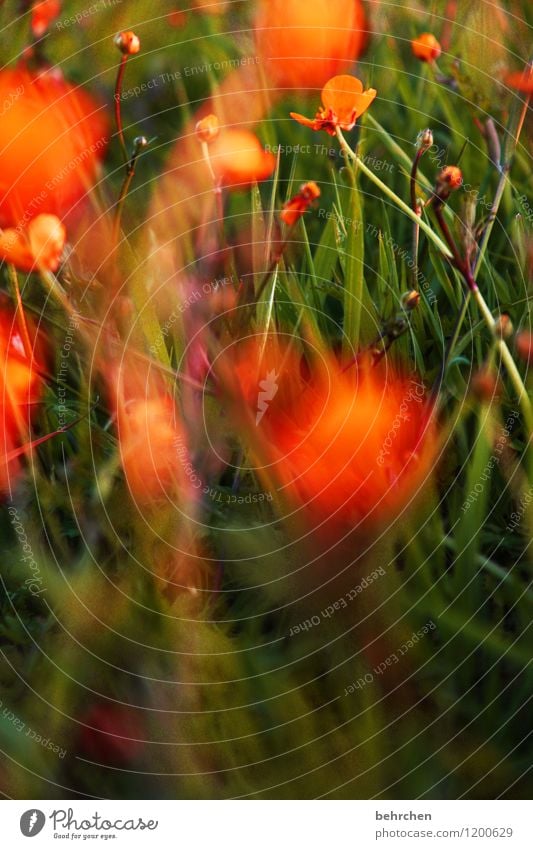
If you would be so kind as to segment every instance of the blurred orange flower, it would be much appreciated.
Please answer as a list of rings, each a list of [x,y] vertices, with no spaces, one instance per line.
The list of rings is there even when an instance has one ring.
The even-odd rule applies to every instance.
[[[174,10],[167,14],[167,19],[171,27],[179,28],[184,27],[187,23],[187,15],[185,11],[181,10]]]
[[[104,155],[107,143],[108,122],[101,108],[87,93],[65,81],[57,72],[52,70],[36,75],[23,66],[0,70],[0,102],[8,105],[4,112],[0,126],[0,226],[24,228],[31,219],[42,213],[49,213],[62,216],[88,191],[94,179],[98,162]]]
[[[516,336],[515,341],[516,351],[519,357],[529,365],[533,364],[533,334],[528,331],[521,331]]]
[[[411,42],[412,51],[415,57],[424,62],[432,62],[440,57],[442,50],[441,45],[434,35],[430,33],[423,33]]]
[[[293,349],[270,339],[265,348],[255,342],[242,344],[231,365],[231,379],[258,423],[255,450],[263,467],[275,475],[287,496],[314,526],[345,524],[352,527],[365,520],[376,524],[389,521],[413,498],[429,474],[435,457],[436,443],[431,413],[425,398],[425,389],[418,381],[384,367],[364,367],[355,372],[342,372],[338,364],[325,353],[303,369],[301,359]]]
[[[323,107],[319,108],[314,119],[312,120],[298,113],[290,112],[291,117],[300,123],[316,131],[323,130],[335,137],[337,127],[348,132],[354,127],[357,119],[366,111],[378,93],[375,89],[363,90],[363,83],[358,79],[349,75],[341,75],[332,78],[327,82],[322,91],[322,99]]]
[[[210,147],[210,157],[215,176],[228,188],[238,189],[245,188],[254,182],[264,180],[271,175],[275,167],[275,159],[272,153],[265,151],[257,137],[250,131],[230,128],[222,132]]]
[[[361,0],[290,0],[260,0],[255,21],[255,35],[258,54],[269,80],[279,87],[297,89],[317,88],[323,86],[327,79],[345,70],[358,58],[366,42],[366,20]]]
[[[39,0],[32,4],[31,17],[31,26],[33,34],[36,38],[41,38],[48,29],[50,25],[58,16],[61,10],[61,0]]]
[[[302,185],[298,194],[285,204],[280,217],[288,226],[293,226],[299,219],[309,208],[312,203],[320,196],[320,190],[316,182],[312,181]]]
[[[25,231],[21,231],[14,228],[8,228],[0,232],[0,258],[14,265],[21,270],[28,271],[40,268],[54,272],[58,267],[65,243],[66,237],[66,231],[60,220],[54,215],[42,214],[30,221]]]
[[[197,122],[195,130],[196,130],[196,134],[200,141],[210,143],[214,141],[219,136],[219,122],[217,116],[213,114],[209,114]]]
[[[140,40],[136,34],[132,31],[124,31],[116,34],[114,41],[119,50],[126,56],[134,55],[139,53],[141,45],[140,44]]]

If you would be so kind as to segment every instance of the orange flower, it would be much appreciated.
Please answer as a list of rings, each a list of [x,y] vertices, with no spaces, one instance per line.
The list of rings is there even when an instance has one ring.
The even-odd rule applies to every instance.
[[[182,427],[175,404],[159,375],[148,371],[132,358],[127,358],[119,368],[111,369],[111,383],[115,404],[121,461],[129,489],[134,500],[141,504],[170,499],[189,485],[186,469],[187,464],[182,455],[186,451]]]
[[[34,2],[32,6],[32,12],[31,25],[33,34],[37,38],[42,37],[48,29],[50,25],[58,16],[61,10],[61,4],[60,0],[38,0],[38,2]]]
[[[293,349],[271,338],[264,348],[255,342],[242,344],[230,367],[234,393],[241,396],[249,409],[250,423],[257,423],[254,451],[259,467],[273,474],[295,507],[316,527],[328,524],[331,529],[344,525],[355,528],[362,521],[374,524],[388,521],[415,496],[431,469],[435,452],[434,431],[422,384],[389,368],[362,368],[355,372],[344,372],[326,353],[303,369],[301,361]]]
[[[293,226],[299,219],[309,208],[312,203],[320,196],[320,190],[316,182],[311,181],[302,185],[298,194],[285,204],[280,217],[288,226]]]
[[[1,365],[0,384],[3,384],[2,393],[2,402],[8,411],[9,418],[14,422],[23,422],[27,424],[29,420],[28,407],[36,402],[40,395],[41,382],[38,372],[37,360],[41,358],[42,354],[40,339],[36,335],[31,325],[28,326],[32,348],[29,352],[18,327],[17,319],[10,309],[2,308],[0,312],[0,361]]]
[[[107,141],[107,120],[98,105],[82,90],[71,85],[55,72],[49,71],[36,75],[23,67],[0,70],[0,102],[9,105],[4,111],[0,125],[0,227],[14,226],[23,230],[31,219],[42,213],[49,213],[62,216],[85,195],[93,180],[98,162],[105,152]]]
[[[65,228],[59,219],[54,215],[43,214],[30,221],[26,231],[22,232],[13,228],[9,228],[0,232],[0,258],[13,264],[21,270],[29,271],[39,268],[51,271],[55,271],[59,265],[60,259],[64,248],[66,236]]]
[[[445,166],[439,173],[437,177],[435,191],[437,196],[443,200],[447,198],[451,192],[458,190],[461,186],[463,181],[463,176],[461,170],[456,166]]]
[[[504,79],[507,85],[527,95],[533,95],[533,64],[529,64],[524,71],[511,73]]]
[[[442,51],[441,45],[434,35],[430,33],[423,33],[411,42],[412,51],[415,57],[422,61],[430,63],[438,59]]]
[[[294,112],[290,113],[291,117],[300,123],[316,131],[323,130],[335,137],[337,127],[346,131],[353,129],[357,120],[368,108],[378,93],[373,89],[363,90],[363,83],[358,79],[349,75],[341,75],[328,80],[322,91],[322,99],[323,107],[318,110],[313,120]]]
[[[362,0],[273,0],[260,0],[255,21],[255,36],[258,55],[268,78],[273,84],[283,88],[300,89],[319,88],[331,77],[344,71],[359,57],[366,42],[366,21]]]
[[[33,350],[27,351],[15,317],[11,310],[3,308],[0,312],[0,493],[7,493],[20,474],[21,466],[19,457],[10,458],[10,454],[28,439],[28,429],[32,407],[40,398],[42,385],[36,360],[39,343],[31,325],[27,328],[32,335],[30,342]]]
[[[210,147],[210,157],[214,172],[217,178],[228,187],[235,189],[245,188],[255,181],[260,181],[269,177],[275,169],[275,158],[271,153],[264,150],[256,136],[247,130],[229,129],[223,132]]]

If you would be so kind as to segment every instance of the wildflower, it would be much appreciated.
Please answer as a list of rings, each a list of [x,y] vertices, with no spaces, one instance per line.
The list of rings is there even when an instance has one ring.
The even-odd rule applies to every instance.
[[[15,316],[10,309],[3,307],[0,311],[0,382],[3,386],[1,400],[8,417],[14,424],[29,423],[29,407],[39,399],[41,383],[38,362],[42,357],[42,343],[30,324],[28,328],[31,337],[29,341],[32,346],[31,350],[27,351],[27,344],[20,332]]]
[[[434,140],[432,131],[428,128],[420,132],[417,138],[417,143],[420,151],[423,152],[427,151],[433,144]]]
[[[215,140],[219,134],[219,122],[217,116],[213,114],[209,114],[197,122],[195,130],[198,138],[201,142],[209,143]]]
[[[64,249],[66,236],[65,229],[60,220],[54,215],[43,214],[30,221],[26,230],[22,232],[12,227],[0,232],[0,258],[15,265],[19,270],[30,271],[39,268],[51,271],[56,271],[59,265],[60,259]]]
[[[327,82],[322,91],[322,99],[323,107],[319,108],[314,119],[310,119],[297,113],[291,112],[291,117],[300,123],[316,131],[323,130],[335,137],[337,127],[345,131],[351,130],[355,125],[357,118],[361,116],[371,104],[377,94],[375,89],[363,90],[363,83],[358,79],[349,75],[341,75],[332,78]]]
[[[176,446],[183,446],[183,432],[174,401],[161,380],[142,369],[133,360],[127,359],[120,369],[111,369],[111,385],[114,394],[121,462],[131,495],[136,502],[144,504],[168,498],[187,487],[186,464]]]
[[[437,177],[435,190],[435,194],[442,200],[445,200],[450,194],[450,193],[459,189],[463,181],[462,171],[456,166],[445,166],[440,172]]]
[[[519,357],[529,365],[533,364],[533,335],[528,331],[521,331],[516,335],[515,342],[516,351]]]
[[[114,42],[116,46],[124,55],[129,56],[139,53],[140,49],[140,41],[137,35],[132,31],[124,31],[119,33],[115,37]]]
[[[245,187],[256,181],[264,180],[271,175],[275,167],[275,159],[272,153],[265,151],[254,134],[246,130],[230,129],[223,131],[211,146],[210,155],[212,165],[215,175],[220,182],[231,188],[237,189]]]
[[[222,386],[226,379],[236,381],[236,394],[249,409],[250,433],[258,433],[253,449],[259,468],[266,468],[275,475],[283,491],[313,525],[329,524],[354,526],[363,521],[376,524],[387,521],[413,498],[430,471],[435,453],[434,431],[424,389],[417,381],[387,368],[362,368],[354,374],[345,372],[326,354],[304,365],[292,346],[286,346],[270,338],[265,346],[253,342],[243,344],[231,362],[231,375],[221,375]],[[258,426],[254,429],[259,393],[265,377],[273,372],[276,376],[276,393],[272,392]],[[241,409],[238,420],[242,424],[244,417]]]
[[[512,322],[510,316],[506,313],[502,313],[497,319],[494,329],[495,335],[497,335],[503,339],[508,340],[512,337],[514,330]]]
[[[123,766],[133,763],[142,750],[144,733],[142,726],[134,710],[130,707],[119,704],[101,702],[94,704],[81,716],[80,721],[82,726],[78,740],[78,748],[83,756],[97,762],[114,766]]]
[[[486,403],[492,401],[498,397],[501,391],[501,387],[497,377],[492,369],[484,366],[475,373],[471,380],[470,389],[473,395],[478,401]]]
[[[61,4],[60,0],[39,0],[32,4],[31,15],[31,26],[33,34],[37,39],[41,37],[46,33],[51,23],[59,16],[61,9]]]
[[[331,77],[346,71],[360,55],[366,42],[366,19],[362,0],[311,0],[260,0],[255,20],[255,37],[258,56],[269,80],[280,88],[304,89],[321,87]]]
[[[86,194],[94,178],[98,163],[105,153],[107,142],[108,121],[99,105],[81,88],[72,86],[59,75],[49,71],[37,75],[22,66],[0,70],[0,102],[11,104],[4,112],[0,126],[0,226],[24,228],[31,219],[42,213],[63,216]]]
[[[28,430],[32,408],[39,401],[42,386],[36,361],[40,354],[40,341],[33,332],[31,324],[28,329],[32,335],[30,342],[32,350],[28,351],[24,340],[18,328],[16,318],[10,309],[0,308],[0,493],[8,492],[20,474],[21,469],[20,456],[12,456],[20,445],[28,440]]]
[[[293,226],[299,219],[309,208],[312,203],[320,196],[320,190],[317,184],[313,181],[302,185],[298,194],[286,203],[281,214],[281,218],[288,226]]]
[[[430,63],[438,59],[442,51],[441,45],[434,35],[430,33],[423,33],[411,42],[412,51],[415,57],[422,61]]]

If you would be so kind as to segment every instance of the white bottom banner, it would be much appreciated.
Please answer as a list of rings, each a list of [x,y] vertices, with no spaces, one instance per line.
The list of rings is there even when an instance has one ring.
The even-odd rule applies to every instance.
[[[437,801],[420,802],[398,801],[377,802],[371,801],[134,801],[84,800],[68,801],[3,801],[0,807],[1,845],[7,849],[22,846],[45,847],[63,845],[66,841],[94,845],[163,847],[184,845],[190,849],[284,849],[291,847],[318,849],[325,847],[364,849],[370,846],[421,849],[432,847],[500,847],[504,849],[530,849],[533,845],[530,804],[523,801]]]

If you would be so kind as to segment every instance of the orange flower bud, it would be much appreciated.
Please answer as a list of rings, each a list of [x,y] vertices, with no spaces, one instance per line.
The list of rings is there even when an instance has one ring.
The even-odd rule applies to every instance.
[[[11,103],[0,121],[0,226],[22,228],[32,218],[39,214],[48,213],[63,217],[87,192],[93,180],[98,162],[106,153],[108,124],[105,112],[81,87],[74,87],[55,73],[44,72],[37,75],[23,67],[0,70],[0,103]]]
[[[423,33],[416,39],[411,42],[412,51],[415,57],[422,61],[428,62],[432,62],[439,58],[442,52],[441,45],[433,34],[429,33]]]
[[[53,215],[43,214],[30,221],[26,231],[10,228],[0,232],[0,257],[23,271],[30,271],[40,268],[54,272],[58,267],[65,243],[66,235],[64,226],[57,217]]]
[[[213,141],[219,136],[219,122],[217,116],[213,114],[210,114],[197,122],[196,127],[196,134],[200,141],[208,143]]]
[[[450,193],[459,189],[463,181],[462,171],[456,166],[446,166],[441,171],[437,177],[436,186],[436,195],[444,200]]]
[[[503,313],[505,314],[500,315],[496,321],[495,327],[494,329],[496,334],[502,338],[507,340],[511,338],[513,334],[514,330],[509,314]]]
[[[179,10],[173,10],[168,14],[167,19],[171,27],[180,28],[186,25],[187,21],[187,17],[186,12]]]
[[[310,119],[298,113],[290,112],[291,117],[299,123],[316,131],[323,130],[332,136],[336,136],[336,127],[348,131],[353,129],[357,120],[370,106],[377,94],[375,89],[364,90],[362,82],[358,79],[350,75],[340,75],[329,80],[323,88],[321,96],[323,106],[319,108],[314,119]]]
[[[361,0],[290,0],[260,0],[255,21],[255,35],[258,54],[268,79],[281,88],[305,89],[322,87],[330,77],[348,70],[361,53],[366,41],[366,18]]]
[[[433,144],[433,135],[432,131],[428,128],[420,132],[417,139],[418,146],[421,151],[425,151],[429,149]]]
[[[420,293],[415,290],[411,290],[402,295],[402,305],[405,309],[410,311],[416,309],[420,303],[421,297]]]
[[[516,351],[519,357],[529,365],[533,364],[533,335],[528,331],[523,331],[518,333],[515,340]]]
[[[56,216],[43,214],[32,220],[28,226],[28,238],[32,255],[37,266],[53,271],[57,269],[65,245],[66,235],[65,227]]]
[[[254,436],[254,450],[259,469],[264,469],[279,482],[285,498],[301,511],[301,516],[322,533],[328,529],[338,536],[339,529],[363,522],[373,525],[390,521],[413,497],[431,471],[437,446],[435,429],[422,384],[390,369],[367,368],[357,374],[342,372],[338,364],[325,354],[307,366],[304,378],[301,359],[295,350],[276,338],[269,338],[265,348],[264,339],[252,340],[227,353],[227,362],[221,362],[220,384],[233,398],[235,420],[242,426],[247,420]]]
[[[133,55],[139,53],[140,49],[140,41],[133,31],[123,31],[115,36],[114,43],[124,55]]]
[[[288,226],[293,226],[306,211],[309,207],[320,195],[320,190],[316,182],[312,181],[302,185],[298,194],[285,204],[284,208],[281,214],[281,218]]]

